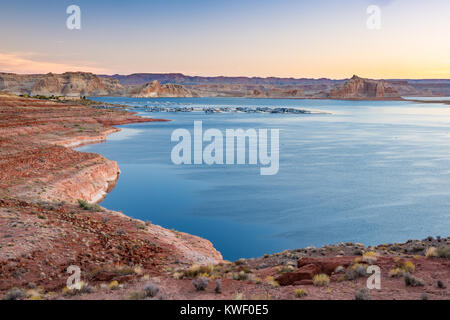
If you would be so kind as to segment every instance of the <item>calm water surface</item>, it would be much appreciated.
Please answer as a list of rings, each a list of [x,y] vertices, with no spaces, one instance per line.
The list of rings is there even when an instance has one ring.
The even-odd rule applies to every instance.
[[[111,135],[106,143],[86,146],[79,150],[99,153],[118,162],[122,172],[117,186],[101,205],[114,210],[122,210],[127,215],[209,239],[225,258],[232,260],[242,257],[254,257],[289,249],[350,241],[374,244],[405,241],[410,238],[423,238],[429,235],[449,236],[450,227],[450,106],[435,104],[420,104],[409,102],[359,102],[316,100],[238,99],[212,98],[160,99],[139,99],[103,97],[96,100],[139,106],[151,105],[184,106],[284,106],[326,111],[332,113],[324,115],[292,115],[260,114],[146,113],[141,109],[142,115],[173,120],[167,123],[152,123],[124,125],[122,132]],[[186,128],[192,131],[194,120],[203,120],[204,129],[217,128],[223,131],[228,128],[280,128],[280,170],[276,176],[261,176],[257,166],[176,166],[171,163],[170,154],[174,144],[170,140],[172,131],[178,128]]]

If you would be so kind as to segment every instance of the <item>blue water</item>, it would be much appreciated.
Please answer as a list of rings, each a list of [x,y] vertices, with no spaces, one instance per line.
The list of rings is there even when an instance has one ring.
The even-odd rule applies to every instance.
[[[226,259],[234,260],[243,257],[254,257],[283,250],[350,241],[363,243],[367,245],[405,241],[410,238],[424,238],[430,235],[448,236],[450,232],[450,106],[435,104],[420,104],[409,102],[359,102],[316,100],[236,99],[209,98],[163,99],[142,99],[101,97],[95,100],[133,105],[230,106],[293,106],[313,110],[327,111],[332,114],[308,115],[253,114],[232,113],[222,114],[184,113],[141,113],[146,116],[170,119],[171,122],[124,125],[122,132],[111,135],[106,143],[86,146],[79,150],[99,153],[118,162],[122,172],[117,186],[107,197],[102,205],[110,209],[123,211],[127,215],[209,239]],[[202,120],[204,129],[217,128],[223,131],[228,128],[280,128],[280,170],[276,176],[260,176],[258,166],[241,166],[173,165],[170,158],[172,148],[175,144],[170,141],[172,131],[178,128],[193,130],[193,120]]]

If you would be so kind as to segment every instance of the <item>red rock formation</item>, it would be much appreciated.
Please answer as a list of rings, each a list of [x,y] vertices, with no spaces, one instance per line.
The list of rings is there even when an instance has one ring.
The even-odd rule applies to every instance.
[[[355,257],[348,257],[318,258],[305,257],[298,260],[297,266],[299,268],[293,272],[285,273],[279,276],[276,280],[279,284],[283,286],[300,284],[304,284],[304,281],[313,279],[314,276],[318,274],[324,274],[331,275],[336,269],[339,266],[348,267],[353,261]]]
[[[376,80],[364,79],[354,75],[351,79],[341,86],[337,88],[330,91],[330,98],[337,99],[396,99],[401,98],[397,91],[390,85],[386,81],[380,80]]]
[[[168,84],[162,85],[156,80],[146,84],[140,87],[136,88],[131,91],[131,96],[141,98],[162,97],[193,97],[197,96],[193,91],[186,89],[183,85]]]

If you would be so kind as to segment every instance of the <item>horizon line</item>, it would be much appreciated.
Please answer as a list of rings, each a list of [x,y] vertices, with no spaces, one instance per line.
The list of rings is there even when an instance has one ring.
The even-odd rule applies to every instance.
[[[61,73],[50,72],[44,73],[33,73],[11,72],[1,71],[0,69],[0,74],[29,75],[41,75],[54,74],[77,73],[81,73],[92,74],[98,76],[106,76],[110,77],[117,76],[148,75],[179,75],[187,77],[212,78],[237,78],[260,79],[279,79],[302,80],[325,80],[340,81],[347,80],[351,79],[355,75],[359,77],[364,79],[379,80],[411,80],[450,80],[450,78],[387,78],[367,77],[359,76],[354,73],[351,77],[345,78],[317,77],[298,77],[292,76],[288,77],[276,76],[247,76],[243,75],[239,76],[225,75],[196,75],[186,74],[182,72],[143,72],[123,73],[125,74],[117,73],[96,73],[88,71],[83,71],[79,70],[75,71],[65,71]]]

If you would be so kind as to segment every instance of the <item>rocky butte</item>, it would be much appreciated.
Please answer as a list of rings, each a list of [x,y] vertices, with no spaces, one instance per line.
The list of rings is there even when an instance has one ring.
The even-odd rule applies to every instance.
[[[383,80],[372,80],[361,78],[355,75],[351,79],[347,81],[342,85],[330,91],[329,97],[333,99],[401,99],[400,93],[389,84]]]

